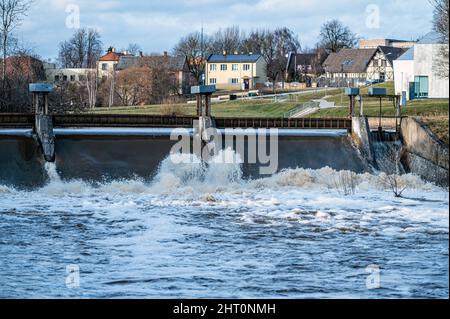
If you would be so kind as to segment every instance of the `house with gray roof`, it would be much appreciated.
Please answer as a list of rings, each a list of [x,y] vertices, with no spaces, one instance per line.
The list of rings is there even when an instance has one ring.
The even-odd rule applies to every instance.
[[[369,49],[343,49],[337,53],[330,54],[323,64],[326,78],[333,80],[352,80],[352,85],[362,85],[367,82],[375,82],[394,81],[394,76],[393,61],[395,60],[406,51],[406,49],[386,46],[378,46],[380,47]]]
[[[443,55],[443,50],[449,51],[449,45],[442,39],[440,35],[434,32],[430,32],[419,41],[410,49],[394,61],[395,87],[396,94],[406,95],[407,100],[429,98],[449,98],[449,85],[448,62]],[[444,67],[445,63],[448,66]]]

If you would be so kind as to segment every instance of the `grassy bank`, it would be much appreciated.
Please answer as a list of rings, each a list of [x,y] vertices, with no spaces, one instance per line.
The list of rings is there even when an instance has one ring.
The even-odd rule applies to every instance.
[[[245,100],[241,99],[236,101],[213,103],[212,112],[213,116],[220,117],[283,117],[285,113],[304,103],[313,99],[320,99],[329,96],[333,96],[339,93],[339,90],[331,89],[324,92],[317,92],[307,93],[296,96],[291,96],[286,100],[263,99],[259,100]],[[171,114],[173,109],[177,115],[196,115],[196,109],[195,104],[178,104],[176,105],[151,105],[132,107],[123,107],[99,108],[95,110],[95,114],[146,114],[150,115]]]

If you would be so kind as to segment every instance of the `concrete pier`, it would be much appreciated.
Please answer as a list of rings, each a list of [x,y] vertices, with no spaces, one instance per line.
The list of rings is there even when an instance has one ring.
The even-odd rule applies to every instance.
[[[376,162],[375,154],[372,142],[372,136],[369,124],[367,117],[359,116],[361,117],[352,117],[352,137],[354,141],[357,145],[360,151],[363,156],[370,164],[376,168],[377,165]]]
[[[49,113],[48,94],[53,91],[53,86],[50,84],[44,84],[38,83],[36,84],[30,84],[29,89],[33,96],[33,104],[35,111],[35,123],[34,130],[38,141],[41,147],[44,157],[47,162],[55,162],[55,139],[53,129],[53,117]]]
[[[35,132],[45,159],[48,162],[55,162],[55,139],[53,129],[53,121],[52,116],[48,115],[36,115]]]

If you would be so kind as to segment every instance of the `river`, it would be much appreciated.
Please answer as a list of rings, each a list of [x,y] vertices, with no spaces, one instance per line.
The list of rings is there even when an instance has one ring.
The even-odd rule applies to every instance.
[[[270,177],[252,178],[246,177],[240,164],[188,164],[174,165],[169,158],[162,161],[152,179],[137,177],[96,182],[64,177],[57,164],[46,164],[44,171],[48,178],[43,185],[25,188],[0,183],[0,298],[301,298],[449,298],[449,213],[449,194],[446,190],[427,183],[412,175],[403,175],[399,182],[408,187],[401,198],[396,198],[379,175],[361,172],[353,176],[356,193],[346,195],[338,185],[342,173],[329,167],[315,169],[287,168]],[[77,285],[68,284],[68,269],[77,269]],[[371,287],[370,280],[375,273],[377,285]]]

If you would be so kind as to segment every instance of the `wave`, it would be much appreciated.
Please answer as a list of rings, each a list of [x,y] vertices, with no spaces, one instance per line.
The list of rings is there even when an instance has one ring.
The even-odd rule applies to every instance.
[[[203,162],[194,154],[175,154],[171,155],[161,162],[157,174],[151,182],[138,178],[100,183],[91,183],[81,180],[62,180],[54,163],[47,163],[45,167],[49,180],[47,184],[37,191],[52,195],[63,194],[81,194],[88,193],[94,190],[104,193],[130,193],[171,194],[194,193],[207,194],[217,192],[235,192],[241,190],[274,190],[282,188],[297,188],[309,190],[339,190],[343,187],[343,179],[358,191],[364,191],[389,189],[390,185],[386,182],[390,177],[384,173],[374,174],[367,173],[359,174],[349,171],[340,171],[327,167],[315,170],[302,168],[286,169],[270,177],[255,179],[244,179],[242,172],[243,161],[232,149],[226,149],[207,162]],[[430,183],[424,181],[418,176],[411,174],[395,176],[399,188],[407,188],[411,190],[417,190],[432,191],[440,188]],[[0,185],[0,193],[14,192],[15,189]]]

